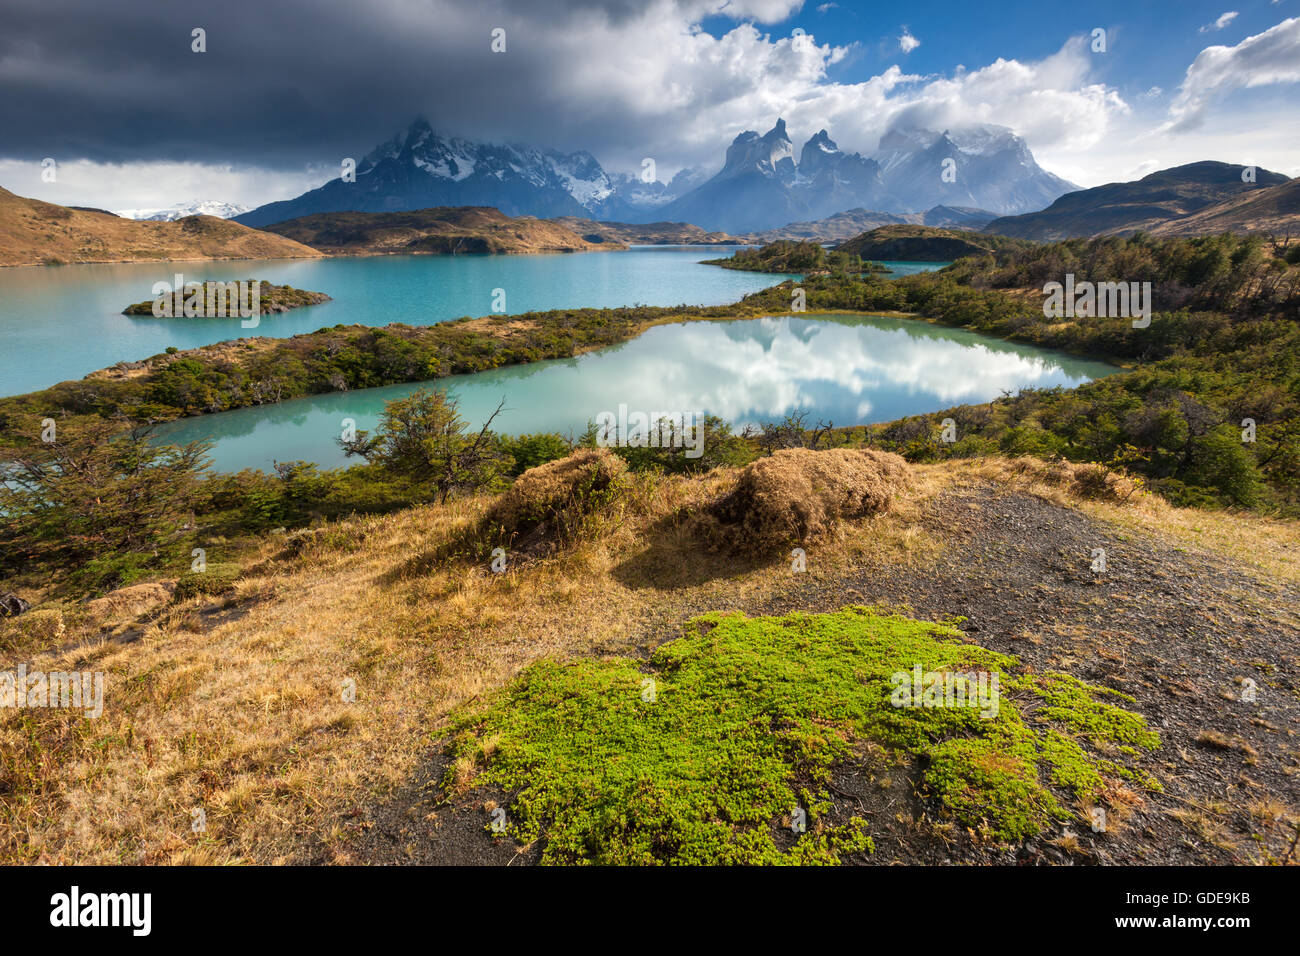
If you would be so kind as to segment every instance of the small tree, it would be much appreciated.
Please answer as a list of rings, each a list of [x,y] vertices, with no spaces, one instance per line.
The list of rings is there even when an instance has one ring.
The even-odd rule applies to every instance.
[[[149,439],[152,426],[140,425],[120,434],[121,424],[97,420],[88,425],[59,427],[55,441],[39,441],[12,454],[0,467],[0,514],[4,514],[0,565],[12,571],[21,566],[70,568],[92,560],[107,564],[131,557],[151,557],[159,546],[183,533],[182,527],[191,512],[199,480],[207,465],[208,442],[194,442],[184,446],[154,444]]]
[[[815,428],[810,428],[807,424],[807,411],[789,412],[780,423],[767,422],[761,423],[758,441],[763,455],[770,455],[779,450],[789,448],[806,448],[817,450],[824,442],[828,442],[833,427],[833,422],[829,423],[819,420]]]
[[[338,439],[347,456],[356,455],[413,482],[430,486],[441,503],[455,492],[487,487],[501,476],[508,462],[497,438],[488,428],[504,408],[504,398],[476,435],[468,433],[457,402],[448,398],[443,391],[420,389],[409,396],[386,403],[377,433],[359,431],[353,439]]]

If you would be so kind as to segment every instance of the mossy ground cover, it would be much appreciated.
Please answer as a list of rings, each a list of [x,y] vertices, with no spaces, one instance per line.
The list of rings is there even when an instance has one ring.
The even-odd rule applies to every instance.
[[[1133,765],[1141,751],[1156,748],[1159,739],[1140,716],[1122,708],[1128,698],[1060,674],[1025,674],[1015,659],[965,642],[957,629],[853,607],[832,613],[750,618],[740,614],[710,614],[689,623],[685,637],[661,645],[647,662],[629,659],[534,664],[492,703],[459,719],[447,786],[496,788],[513,796],[507,808],[507,832],[524,843],[544,838],[542,860],[551,863],[833,863],[873,847],[865,819],[830,823],[832,770],[875,745],[915,764],[920,792],[943,815],[1003,842],[1029,838],[1053,821],[1079,817],[1079,807],[1102,798],[1109,777],[1159,786]],[[902,707],[894,705],[895,674],[919,667],[925,672],[997,674],[1001,691],[996,716],[982,716],[979,707]],[[806,831],[794,837],[788,823],[800,808],[807,814]]]

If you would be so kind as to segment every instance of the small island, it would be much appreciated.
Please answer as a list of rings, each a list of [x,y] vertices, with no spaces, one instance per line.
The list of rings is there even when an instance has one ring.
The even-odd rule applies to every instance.
[[[877,263],[866,260],[855,254],[826,249],[820,243],[780,240],[766,245],[759,249],[741,249],[731,257],[702,261],[705,263],[736,270],[771,273],[800,273],[806,275],[830,274],[834,273],[859,275],[888,273],[887,269]]]
[[[331,296],[321,292],[298,289],[287,285],[275,285],[266,280],[210,281],[200,283],[186,283],[185,289],[165,292],[155,298],[129,305],[121,314],[131,316],[219,318],[248,317],[252,314],[252,299],[257,298],[256,312],[260,315],[285,312],[299,308],[331,301]]]
[[[895,261],[949,262],[968,256],[984,256],[1001,249],[1026,249],[1025,241],[965,230],[940,228],[916,225],[894,224],[876,228],[839,244],[836,250],[877,260]]]

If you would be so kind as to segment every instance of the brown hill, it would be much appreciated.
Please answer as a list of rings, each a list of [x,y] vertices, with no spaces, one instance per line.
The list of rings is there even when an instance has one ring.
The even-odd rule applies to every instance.
[[[1215,205],[1188,217],[1163,224],[1150,230],[1154,236],[1188,236],[1218,233],[1226,231],[1241,234],[1300,235],[1300,179],[1294,179],[1282,184],[1263,188]]]
[[[576,217],[567,216],[546,220],[571,230],[590,242],[597,243],[609,242],[631,244],[691,244],[710,245],[733,244],[738,239],[724,232],[708,232],[700,227],[685,222],[658,222],[643,224],[632,224],[609,221],[599,221]]]
[[[1288,182],[1287,177],[1261,168],[1256,170],[1256,182],[1248,183],[1242,181],[1243,165],[1204,161],[1159,171],[1132,182],[1113,183],[1066,194],[1040,212],[996,219],[983,228],[986,233],[1043,241],[1106,235],[1127,235],[1139,230],[1154,232],[1165,225],[1184,220],[1224,203],[1247,198]]]
[[[463,207],[439,207],[403,212],[328,212],[296,218],[268,226],[267,230],[333,254],[513,254],[598,251],[625,248],[616,240],[592,242],[557,222],[527,217],[511,218],[493,207],[467,206]]]
[[[212,216],[193,216],[170,222],[138,221],[121,218],[108,213],[78,209],[21,197],[0,187],[0,265],[16,265],[173,260],[293,258],[319,257],[321,253],[297,242]]]

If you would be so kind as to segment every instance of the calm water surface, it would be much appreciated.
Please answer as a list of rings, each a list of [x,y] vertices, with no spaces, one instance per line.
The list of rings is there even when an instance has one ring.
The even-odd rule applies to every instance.
[[[222,262],[188,262],[0,268],[0,396],[40,389],[122,361],[149,358],[170,346],[185,349],[244,336],[285,337],[339,324],[384,325],[397,322],[420,326],[462,316],[492,314],[494,289],[505,289],[507,314],[556,308],[729,303],[780,281],[787,276],[740,272],[699,264],[701,260],[729,255],[735,248],[640,246],[623,252],[514,256],[398,256]],[[255,278],[326,293],[334,301],[282,314],[263,316],[257,329],[243,329],[238,319],[204,319],[129,317],[119,314],[127,305],[149,299],[154,282],[173,282],[178,271],[189,281]],[[899,273],[934,268],[933,264],[902,264]]]
[[[441,379],[434,383],[459,401],[463,416],[477,428],[504,398],[507,406],[493,428],[507,434],[547,431],[580,433],[600,413],[626,404],[630,411],[713,413],[739,426],[773,420],[799,409],[840,426],[885,421],[964,403],[982,402],[1024,387],[1072,386],[1119,370],[1113,366],[911,320],[812,315],[806,317],[694,322],[654,327],[633,341],[582,356]],[[386,401],[411,393],[418,385],[408,384],[305,398],[183,420],[161,429],[160,440],[184,442],[206,437],[217,440],[211,455],[218,470],[269,469],[275,461],[307,460],[329,467],[348,463],[335,443],[349,417],[358,429],[373,429]]]

